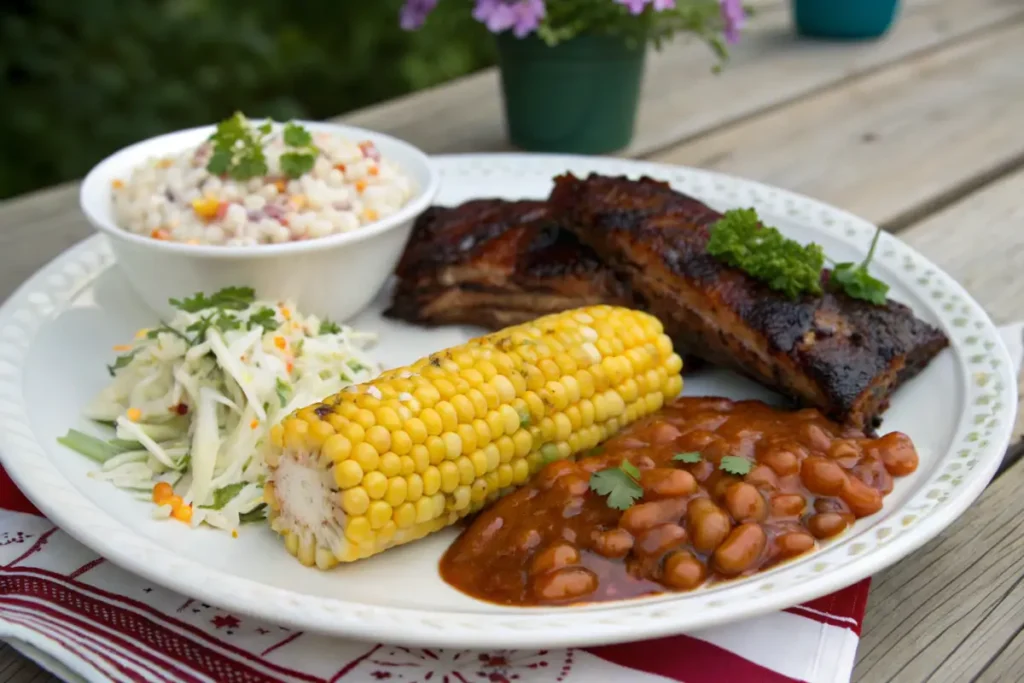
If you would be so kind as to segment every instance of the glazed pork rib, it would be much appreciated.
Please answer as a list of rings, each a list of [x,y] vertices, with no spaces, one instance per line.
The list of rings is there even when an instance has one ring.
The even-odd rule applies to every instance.
[[[593,254],[553,220],[544,201],[474,200],[456,207],[432,207],[418,219],[396,272],[399,281],[386,315],[422,325],[471,324],[496,329],[526,321],[550,313],[600,303],[627,305],[633,302],[624,285]]]
[[[910,308],[891,300],[883,307],[835,293],[792,300],[762,285],[742,271],[722,264],[706,252],[710,226],[722,216],[697,200],[672,190],[667,184],[645,178],[637,180],[592,175],[584,180],[567,174],[557,178],[549,204],[560,220],[646,300],[649,311],[661,319],[683,350],[715,364],[730,367],[807,405],[819,408],[830,417],[862,430],[876,427],[894,389],[925,367],[949,342],[943,333],[915,317]]]

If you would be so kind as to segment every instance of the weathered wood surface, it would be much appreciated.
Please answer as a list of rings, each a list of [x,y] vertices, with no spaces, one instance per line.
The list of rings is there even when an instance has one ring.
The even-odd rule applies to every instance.
[[[723,77],[711,76],[706,51],[698,44],[681,44],[652,59],[645,82],[637,139],[624,155],[709,167],[779,185],[826,200],[887,226],[958,279],[1001,322],[1024,319],[1024,210],[1024,136],[1019,131],[1024,114],[1024,7],[1020,0],[909,0],[893,34],[872,43],[832,43],[799,40],[792,36],[787,1],[759,0],[760,11]],[[1018,580],[1024,569],[1024,535],[1013,523],[1020,506],[1014,492],[1024,486],[1024,462],[1008,468],[964,517],[934,542],[876,577],[854,678],[865,683],[933,681],[1024,681],[1024,612]],[[496,73],[487,71],[447,85],[345,116],[342,120],[397,134],[433,153],[505,150]],[[0,300],[49,259],[91,232],[77,209],[77,185],[71,184],[0,203]],[[0,644],[0,681],[35,682],[54,680],[8,647]]]

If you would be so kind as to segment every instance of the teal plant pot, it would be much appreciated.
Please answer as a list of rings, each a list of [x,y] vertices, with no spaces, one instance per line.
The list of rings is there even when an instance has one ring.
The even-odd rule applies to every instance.
[[[880,37],[888,31],[894,22],[899,6],[899,0],[793,0],[794,19],[798,32],[803,35],[812,37],[850,39],[868,39]]]
[[[508,33],[497,36],[499,61],[508,135],[513,145],[527,151],[587,154],[602,154],[622,149],[629,144],[633,136],[646,51],[643,45],[633,47],[618,39],[601,36],[582,36],[551,48],[534,36],[518,39]]]

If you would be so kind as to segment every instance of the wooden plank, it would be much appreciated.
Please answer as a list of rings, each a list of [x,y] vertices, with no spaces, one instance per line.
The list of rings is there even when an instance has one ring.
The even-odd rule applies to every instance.
[[[765,8],[752,18],[740,44],[734,48],[732,61],[719,77],[710,72],[712,60],[707,49],[695,41],[682,41],[657,54],[652,53],[644,83],[636,140],[623,154],[629,156],[644,156],[684,140],[784,104],[916,54],[967,37],[1024,14],[1024,6],[1012,0],[910,0],[891,34],[876,42],[833,42],[802,40],[794,35],[788,5]],[[508,150],[505,138],[497,72],[490,70],[347,116],[341,120],[382,130],[416,143],[431,153]]]
[[[1024,118],[1024,73],[1019,66],[1024,60],[1024,20],[1014,19],[998,29],[906,61],[795,104],[654,156],[658,161],[704,167],[753,178],[828,201],[888,227],[898,227],[1024,162],[1024,136],[1020,136],[1020,123]]]
[[[44,671],[33,662],[22,655],[5,643],[0,642],[0,681],[7,683],[60,683],[60,679]]]
[[[1018,462],[993,483],[974,506],[940,536],[909,557],[874,578],[853,681],[860,683],[914,683],[918,681],[962,683],[983,672],[990,659],[1004,657],[999,667],[1012,663],[1011,657],[1019,657],[1019,650],[1004,649],[1024,626],[1024,526],[1018,523],[1020,492],[1024,486],[1024,461]],[[1019,680],[1019,675],[993,680],[1008,681]]]
[[[1024,483],[1024,459],[1010,467],[957,523],[921,550],[877,576],[873,582],[854,680],[869,683],[931,681],[965,682],[980,674],[985,681],[1017,681],[1024,649],[1019,631],[1024,627],[1024,583],[1024,528],[1017,524],[1020,486]],[[1024,318],[1024,280],[1015,276],[1024,260],[1024,231],[1020,230],[1024,212],[1019,198],[1024,190],[1024,172],[1019,170],[900,233],[900,237],[925,254],[965,285],[1000,321]],[[1018,433],[1024,413],[1019,413]]]

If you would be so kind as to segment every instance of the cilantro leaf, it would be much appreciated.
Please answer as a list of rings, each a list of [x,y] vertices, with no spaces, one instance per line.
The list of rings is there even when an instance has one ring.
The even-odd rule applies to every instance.
[[[821,273],[824,263],[824,254],[820,246],[813,243],[805,245],[785,237],[775,228],[762,225],[755,210],[751,208],[729,210],[711,228],[707,249],[708,253],[728,265],[744,271],[770,288],[794,299],[803,294],[821,294]]]
[[[750,460],[737,456],[724,456],[720,462],[720,469],[727,473],[739,476],[743,476],[749,473],[752,468],[752,464]]]
[[[237,482],[215,490],[213,494],[213,503],[209,506],[204,506],[205,509],[220,510],[229,502],[238,495],[238,493],[246,486],[245,482]]]
[[[881,232],[881,228],[877,228],[868,253],[864,261],[859,264],[849,262],[839,263],[835,265],[829,278],[829,287],[834,291],[838,290],[844,292],[850,297],[863,300],[883,307],[887,302],[888,285],[870,275],[868,266],[874,255]]]
[[[194,313],[210,308],[216,308],[224,310],[243,310],[253,303],[255,299],[255,291],[249,287],[226,287],[208,297],[204,293],[199,292],[182,300],[172,298],[169,303],[176,308],[185,312]]]
[[[257,326],[264,328],[264,330],[271,331],[277,329],[280,324],[277,318],[276,312],[272,308],[264,307],[259,310],[250,317],[247,323],[247,329],[252,329]]]
[[[590,489],[599,494],[607,497],[607,505],[611,508],[624,511],[628,509],[643,496],[643,490],[639,483],[639,470],[633,465],[627,461],[623,461],[620,467],[607,469],[595,472],[591,476],[589,481]]]
[[[290,122],[285,125],[283,132],[283,139],[286,145],[294,147],[304,147],[312,144],[312,134],[302,126],[294,122]]]
[[[245,180],[266,174],[268,170],[263,146],[266,138],[271,133],[271,125],[268,121],[258,127],[252,127],[241,112],[236,112],[233,116],[217,124],[216,131],[208,138],[215,148],[207,165],[207,170],[216,175],[228,175],[238,180]]]
[[[284,407],[288,401],[288,396],[291,392],[291,387],[278,377],[275,384],[277,395],[279,399],[281,407]]]
[[[216,149],[207,164],[207,170],[214,175],[223,175],[227,173],[231,167],[232,157],[232,153],[226,149]]]
[[[351,360],[346,363],[352,372],[361,372],[368,369],[367,367],[360,362],[356,360]]]
[[[326,318],[320,322],[318,333],[319,335],[334,334],[339,334],[341,331],[341,327],[337,324]]]
[[[683,452],[675,455],[672,459],[673,461],[677,461],[689,464],[694,464],[700,462],[702,458],[701,454],[698,452]]]
[[[241,328],[241,322],[235,317],[231,315],[221,313],[217,315],[213,321],[213,325],[219,330],[224,332]]]
[[[117,357],[112,365],[108,365],[107,368],[110,376],[115,376],[116,371],[129,365],[133,358],[141,350],[137,348]]]
[[[280,163],[281,171],[289,178],[298,178],[312,170],[315,162],[315,155],[310,153],[290,152],[280,155]]]

